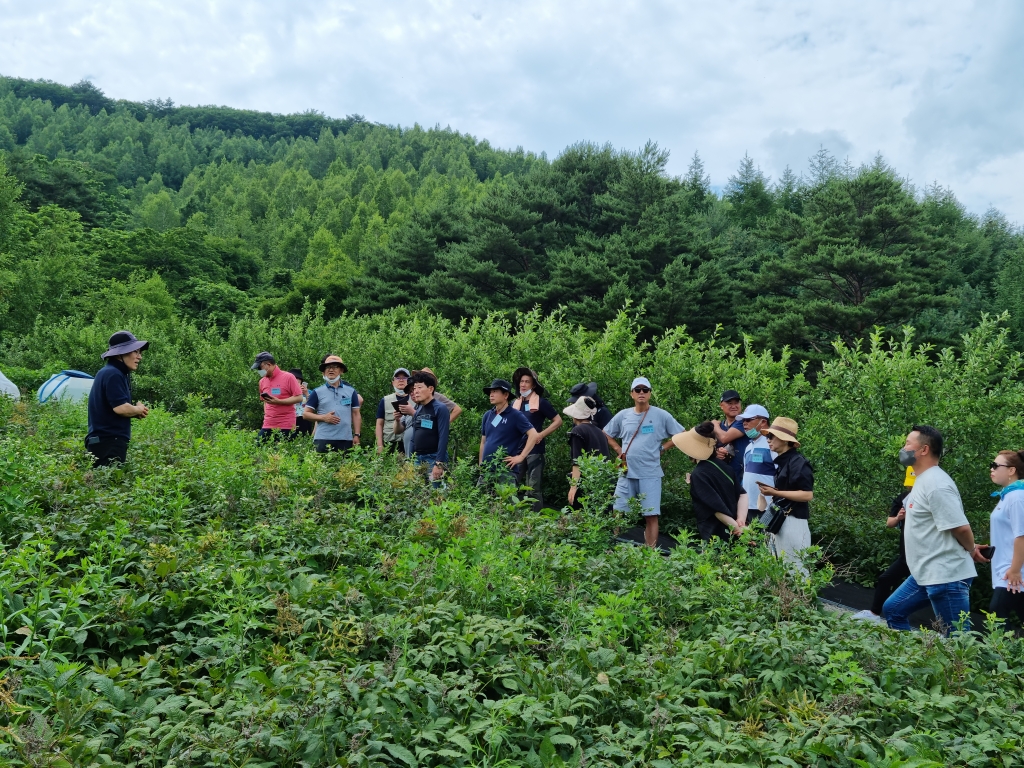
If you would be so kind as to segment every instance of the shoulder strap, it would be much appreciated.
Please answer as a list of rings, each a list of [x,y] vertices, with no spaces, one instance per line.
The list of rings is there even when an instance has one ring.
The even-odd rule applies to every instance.
[[[716,463],[712,461],[704,460],[712,466],[713,466],[720,472],[729,479],[731,483],[735,486],[736,481],[733,477],[728,474],[725,470]]]
[[[628,451],[640,430],[641,426],[642,426],[648,412],[644,412],[646,413],[641,414],[641,418],[636,429],[633,434],[628,444],[624,450],[623,453],[624,456],[628,454]]]

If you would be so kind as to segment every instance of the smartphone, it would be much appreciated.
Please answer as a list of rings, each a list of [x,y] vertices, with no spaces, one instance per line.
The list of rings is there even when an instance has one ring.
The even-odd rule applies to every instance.
[[[986,559],[991,560],[996,548],[995,546],[987,546],[979,548],[979,553]]]
[[[396,404],[395,402],[396,407],[402,405],[408,404],[410,397],[409,395],[397,395],[396,398]]]
[[[260,398],[266,400],[270,399],[270,395],[268,393],[264,392],[260,394]]]

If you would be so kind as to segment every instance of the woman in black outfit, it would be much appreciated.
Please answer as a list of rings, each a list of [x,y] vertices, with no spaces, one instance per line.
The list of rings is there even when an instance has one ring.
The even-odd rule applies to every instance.
[[[570,508],[581,509],[578,487],[581,476],[581,470],[578,464],[579,457],[585,453],[600,456],[608,460],[611,456],[607,436],[600,427],[594,423],[594,419],[599,410],[596,401],[588,396],[582,396],[577,398],[562,412],[573,420],[573,426],[568,433],[572,463],[570,487],[568,498]]]
[[[689,430],[672,437],[675,446],[695,461],[696,465],[690,475],[690,492],[699,532],[703,541],[708,541],[713,537],[728,539],[730,535],[738,535],[746,523],[748,508],[747,494],[736,477],[731,464],[715,456],[716,442],[713,422],[707,421]]]

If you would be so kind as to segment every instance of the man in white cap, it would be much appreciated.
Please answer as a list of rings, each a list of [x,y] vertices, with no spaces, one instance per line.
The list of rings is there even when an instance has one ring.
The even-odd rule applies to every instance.
[[[646,377],[636,377],[631,384],[631,395],[635,407],[618,412],[604,430],[608,438],[609,444],[626,465],[626,471],[620,476],[615,489],[615,509],[628,512],[630,499],[640,496],[645,520],[645,543],[651,547],[656,546],[659,530],[660,504],[663,472],[660,461],[661,453],[673,445],[671,437],[686,430],[671,414],[664,410],[650,405],[652,386]],[[621,440],[621,447],[615,440]]]
[[[131,435],[131,418],[145,418],[148,414],[148,408],[140,402],[133,405],[131,401],[130,374],[136,370],[142,358],[142,352],[150,346],[148,341],[139,340],[129,331],[118,331],[109,338],[107,351],[100,355],[107,363],[96,375],[88,400],[88,432],[86,438],[86,448],[92,454],[95,466],[107,466],[115,462],[125,463]]]
[[[770,423],[769,411],[762,405],[752,404],[736,417],[736,422],[741,425],[749,441],[745,447],[742,459],[742,485],[748,497],[749,509],[746,520],[751,521],[757,518],[763,510],[767,508],[767,500],[761,492],[758,483],[762,483],[768,486],[774,486],[776,454],[770,450],[767,437],[761,433],[761,429],[767,429]]]

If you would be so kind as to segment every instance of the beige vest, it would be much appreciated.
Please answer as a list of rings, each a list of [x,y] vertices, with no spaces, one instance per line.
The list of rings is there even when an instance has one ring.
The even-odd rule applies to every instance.
[[[394,432],[394,417],[397,394],[393,392],[384,397],[384,410],[383,439],[384,443],[390,443],[402,441],[402,436],[396,436]]]

